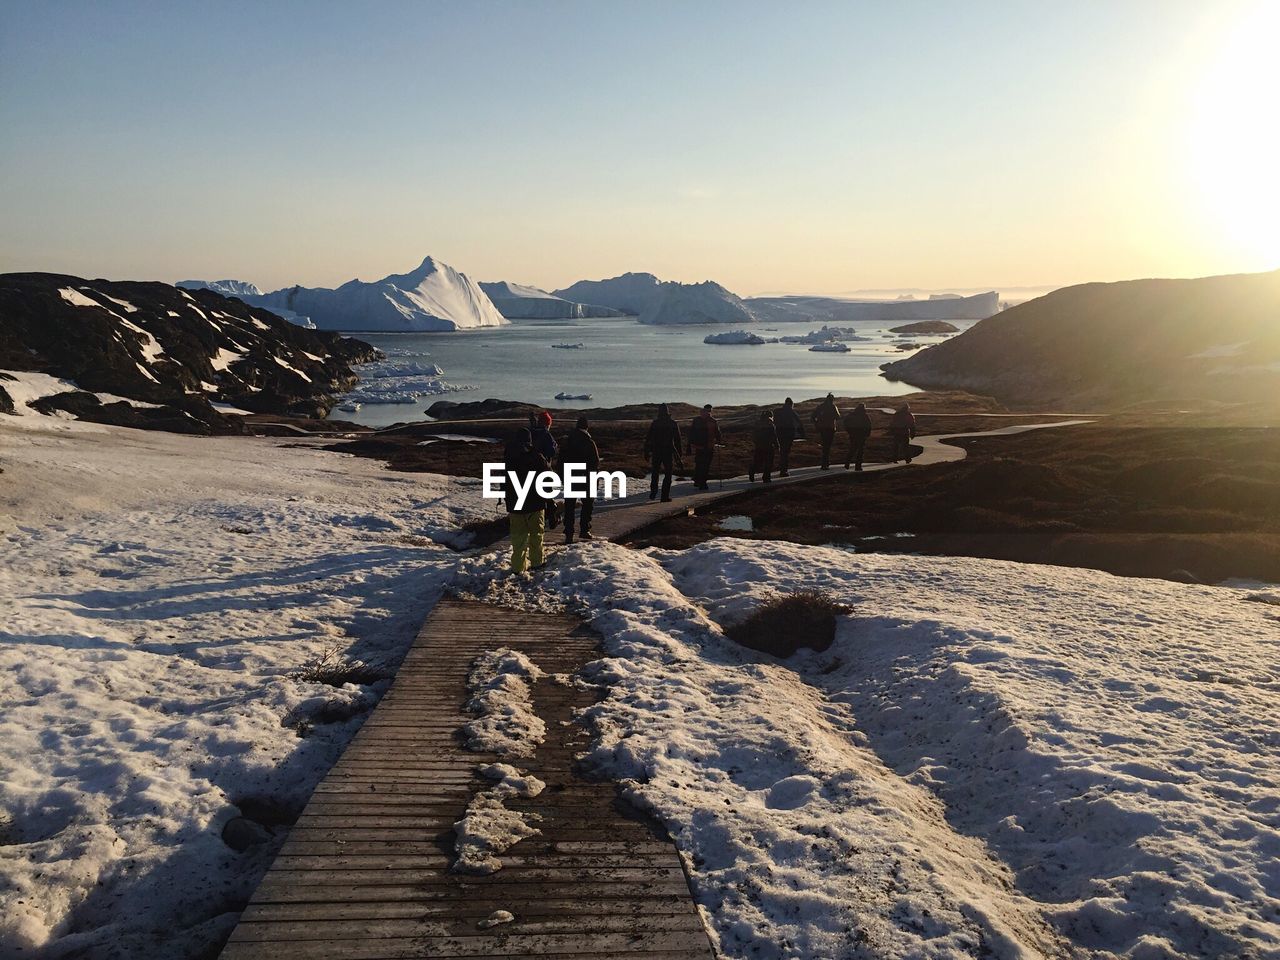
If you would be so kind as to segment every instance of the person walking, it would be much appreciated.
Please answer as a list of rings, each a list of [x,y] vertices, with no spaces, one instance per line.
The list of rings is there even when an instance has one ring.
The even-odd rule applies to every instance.
[[[904,403],[891,415],[889,431],[893,441],[893,463],[903,460],[910,465],[912,461],[910,440],[916,437],[916,420],[910,409],[909,404]]]
[[[710,470],[716,446],[723,443],[717,420],[712,414],[713,408],[711,404],[705,404],[701,414],[693,420],[690,426],[686,452],[693,452],[695,460],[693,479],[695,489],[708,490]]]
[[[792,444],[798,439],[803,439],[804,433],[802,420],[795,410],[792,398],[786,397],[783,408],[775,415],[775,424],[778,442],[779,458],[779,466],[778,477],[785,477],[789,475],[789,461]]]
[[[749,473],[749,481],[754,483],[756,471],[762,473],[762,483],[770,483],[775,451],[780,446],[772,411],[764,410],[753,432],[754,450],[753,459]]]
[[[864,403],[858,403],[843,419],[843,424],[848,437],[849,446],[846,457],[845,469],[849,469],[852,460],[855,470],[862,472],[865,446],[871,432],[871,421]]]
[[[821,470],[825,471],[829,469],[830,453],[834,441],[836,429],[841,420],[841,415],[833,394],[829,393],[819,405],[813,414],[811,419],[817,427],[821,446]]]
[[[559,452],[556,442],[551,433],[553,418],[548,411],[543,410],[531,415],[531,440],[533,449],[543,457],[550,468],[556,465]],[[558,522],[559,504],[554,498],[547,498],[544,509],[545,514],[544,523],[545,529],[554,529]]]
[[[644,442],[644,456],[651,466],[651,485],[649,497],[650,502],[657,498],[659,489],[659,472],[662,471],[661,502],[670,502],[673,468],[678,462],[682,468],[681,456],[682,438],[678,423],[670,416],[667,404],[663,403],[658,406],[657,417],[651,423]]]
[[[599,466],[600,458],[597,445],[590,433],[588,419],[584,417],[579,417],[574,428],[564,439],[560,447],[560,460],[562,468],[579,465],[584,466],[588,474]],[[579,515],[578,522],[578,538],[585,541],[593,539],[590,530],[595,498],[589,486],[586,495],[580,498],[569,496],[566,489],[564,505],[564,535],[566,544],[574,543],[575,515]]]
[[[533,448],[531,433],[527,428],[521,428],[504,450],[505,476],[505,501],[508,514],[512,547],[511,570],[515,573],[522,573],[531,565],[536,570],[544,566],[544,501],[537,495],[535,479],[538,473],[549,468],[546,459]],[[511,480],[511,473],[518,477],[521,485],[529,484],[525,501],[517,507],[518,496]]]

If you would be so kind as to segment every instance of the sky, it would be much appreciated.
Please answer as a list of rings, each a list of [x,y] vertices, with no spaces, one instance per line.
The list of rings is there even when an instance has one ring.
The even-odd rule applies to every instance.
[[[431,254],[479,280],[506,280],[551,288],[636,270],[682,281],[717,280],[739,293],[1040,287],[1147,276],[1190,276],[1280,268],[1280,147],[1271,113],[1280,83],[1280,0],[1106,0],[974,2],[506,2],[34,3],[0,0],[0,271],[42,270],[116,279],[248,279],[266,290],[296,283],[322,287],[406,271]]]

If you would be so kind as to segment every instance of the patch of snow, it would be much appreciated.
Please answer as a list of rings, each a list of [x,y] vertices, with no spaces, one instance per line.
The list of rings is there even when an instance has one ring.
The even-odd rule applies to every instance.
[[[215,409],[224,414],[231,415],[243,415],[245,416],[252,415],[252,412],[234,406],[228,403],[216,402],[212,402],[211,406]]]
[[[233,363],[244,358],[244,353],[234,351],[224,348],[219,348],[218,354],[211,359],[211,366],[216,371],[225,371]]]
[[[164,350],[156,339],[150,332],[135,324],[122,318],[118,318],[123,325],[132,331],[140,335],[142,339],[142,348],[144,359],[147,363],[153,363],[164,355]]]
[[[128,313],[137,312],[137,307],[129,302],[121,300],[96,290],[90,292],[92,292],[107,299],[121,307]]]
[[[68,287],[59,289],[59,293],[63,300],[75,306],[88,307],[95,307],[106,309],[102,304],[84,295],[73,288]]]
[[[722,518],[716,525],[718,529],[733,531],[740,531],[749,532],[754,530],[754,524],[752,518],[746,515],[735,515]]]
[[[0,808],[11,821],[0,849],[0,954],[173,958],[203,955],[227,933],[278,848],[278,838],[246,854],[233,854],[220,837],[240,798],[264,797],[298,810],[344,747],[378,695],[377,688],[331,687],[295,678],[298,669],[336,647],[373,663],[398,663],[457,562],[447,543],[464,542],[459,523],[494,511],[473,482],[420,474],[390,474],[379,464],[258,438],[198,438],[27,416],[1,419],[0,580],[0,686]],[[75,386],[30,373],[4,386],[26,395],[58,392]],[[326,723],[335,710],[354,719]]]
[[[476,717],[462,728],[462,735],[468,749],[492,753],[505,758],[531,757],[545,737],[545,723],[537,716],[532,704],[530,684],[544,673],[525,655],[508,647],[485,652],[475,660],[468,677],[468,689],[471,695],[466,708]]]
[[[1274,868],[1279,842],[1280,750],[1273,719],[1280,711],[1273,610],[1220,588],[1116,577],[1094,571],[973,559],[876,555],[790,544],[722,539],[681,552],[635,552],[600,542],[583,549],[543,587],[590,611],[607,655],[588,669],[610,694],[586,712],[601,738],[587,758],[592,767],[625,780],[627,796],[667,824],[690,868],[693,888],[725,956],[961,956],[988,950],[999,956],[1243,956],[1280,940],[1280,875]],[[853,607],[828,651],[799,653],[784,663],[729,643],[719,625],[737,621],[779,588],[818,589]]]
[[[313,382],[307,374],[293,366],[281,358],[273,355],[272,358],[276,364],[289,371],[308,382]]]

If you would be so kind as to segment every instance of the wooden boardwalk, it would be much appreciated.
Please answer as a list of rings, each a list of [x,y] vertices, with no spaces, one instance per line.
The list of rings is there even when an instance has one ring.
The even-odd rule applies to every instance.
[[[226,960],[549,957],[594,960],[624,956],[638,960],[708,960],[713,954],[675,848],[666,836],[620,804],[613,783],[590,782],[573,772],[573,756],[588,745],[588,733],[570,715],[595,699],[591,693],[555,681],[550,675],[570,673],[598,655],[598,636],[570,617],[527,613],[464,601],[442,600],[427,620],[389,691],[315,793],[258,889],[221,955]],[[463,750],[456,733],[468,719],[466,675],[479,653],[503,646],[523,651],[549,675],[532,685],[535,708],[548,730],[533,759],[513,762],[548,785],[536,798],[506,800],[508,808],[538,812],[540,835],[521,841],[501,857],[505,867],[487,877],[452,873],[453,828],[473,794],[492,784],[474,771],[495,756]],[[515,921],[487,930],[477,925],[497,909],[511,911]]]

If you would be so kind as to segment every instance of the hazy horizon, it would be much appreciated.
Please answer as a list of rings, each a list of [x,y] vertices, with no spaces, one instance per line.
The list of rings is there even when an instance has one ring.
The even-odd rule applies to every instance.
[[[0,270],[44,270],[118,279],[246,279],[262,287],[329,286],[406,271],[429,253],[480,280],[507,280],[550,289],[636,270],[682,281],[713,279],[740,294],[1049,289],[1081,282],[1253,272],[1280,266],[1280,192],[1269,169],[1278,135],[1265,118],[1280,69],[1268,48],[1280,7],[1250,0],[1207,6],[1187,0],[1046,6],[997,1],[955,8],[923,3],[870,5],[652,4],[630,10],[576,3],[465,5],[224,4],[214,9],[165,3],[0,5]]]

